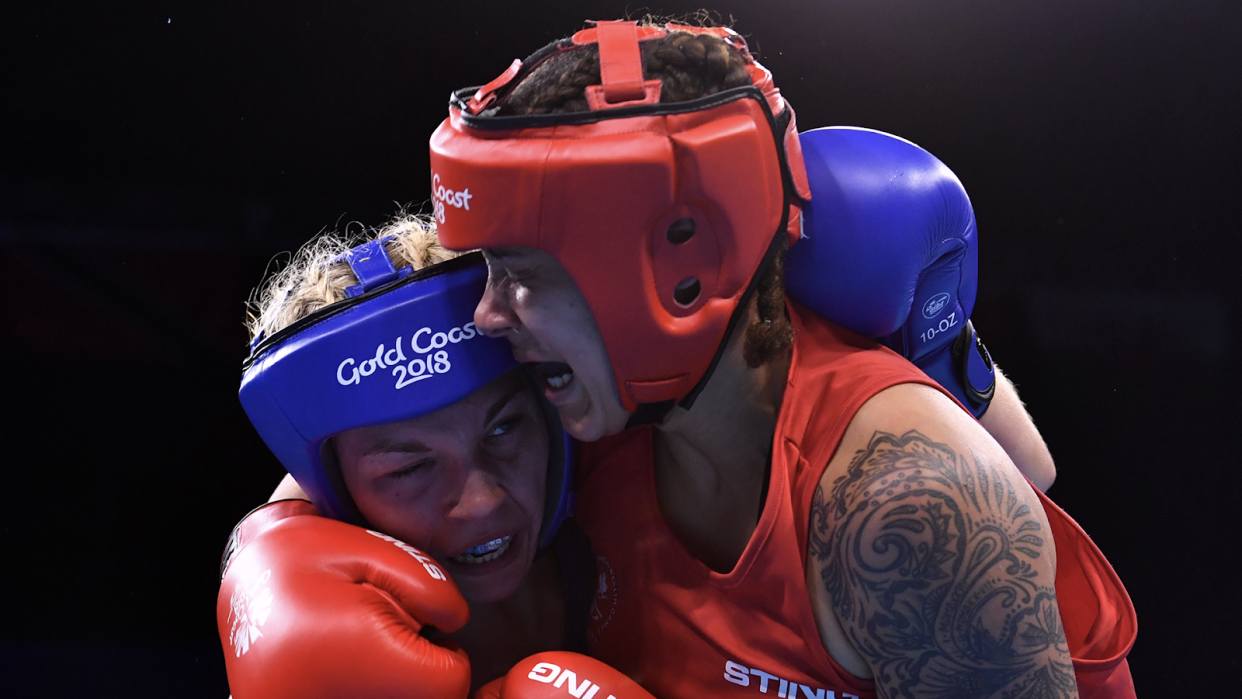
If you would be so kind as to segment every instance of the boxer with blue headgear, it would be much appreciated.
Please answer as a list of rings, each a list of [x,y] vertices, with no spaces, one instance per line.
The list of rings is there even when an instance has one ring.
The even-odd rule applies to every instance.
[[[470,685],[503,674],[514,662],[537,651],[581,647],[588,583],[574,563],[590,555],[580,534],[562,527],[570,507],[569,441],[503,342],[481,335],[471,319],[487,274],[478,252],[457,256],[438,247],[429,224],[409,216],[352,249],[330,235],[305,251],[270,286],[256,320],[240,391],[241,402],[257,431],[309,500],[284,498],[258,509],[237,526],[225,554],[217,613],[233,696],[383,696],[399,692],[426,697],[464,696]],[[432,629],[453,633],[454,643],[439,644],[427,636]]]

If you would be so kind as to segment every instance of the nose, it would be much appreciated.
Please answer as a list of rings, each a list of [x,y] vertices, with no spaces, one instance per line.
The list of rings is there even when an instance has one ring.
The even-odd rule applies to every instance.
[[[467,468],[464,474],[458,496],[448,509],[447,518],[461,522],[477,522],[486,520],[497,515],[508,495],[493,474],[481,468]]]
[[[477,328],[485,335],[496,338],[506,338],[518,332],[520,322],[513,310],[509,300],[508,295],[496,280],[494,275],[489,273],[489,277],[482,297],[476,307],[474,314],[474,321]]]

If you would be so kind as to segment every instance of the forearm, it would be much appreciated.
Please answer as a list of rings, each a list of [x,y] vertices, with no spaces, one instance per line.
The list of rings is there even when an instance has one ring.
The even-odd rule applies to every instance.
[[[1021,473],[1040,491],[1046,492],[1055,480],[1056,470],[1052,457],[1038,429],[1027,412],[1014,386],[997,366],[996,371],[996,391],[989,408],[980,419],[981,424],[1006,452]]]

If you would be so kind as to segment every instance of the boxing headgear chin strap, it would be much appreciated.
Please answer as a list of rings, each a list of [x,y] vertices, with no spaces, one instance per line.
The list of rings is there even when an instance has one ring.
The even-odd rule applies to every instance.
[[[546,48],[482,88],[460,90],[451,97],[449,116],[432,135],[430,144],[434,205],[441,243],[453,249],[512,246],[541,248],[563,265],[582,292],[600,328],[624,407],[634,413],[644,404],[690,404],[721,354],[726,335],[744,311],[743,303],[779,232],[797,240],[800,204],[810,197],[793,115],[764,67],[753,61],[741,37],[727,28],[639,27],[633,22],[603,22]],[[640,43],[672,32],[687,31],[717,35],[743,54],[752,83],[686,102],[659,103],[660,81],[642,79]],[[495,108],[524,77],[549,57],[594,43],[599,47],[602,83],[586,89],[590,111],[555,115],[497,116]]]
[[[244,364],[239,396],[247,415],[266,444],[325,516],[358,524],[366,524],[343,482],[329,437],[350,429],[405,420],[448,407],[518,366],[505,342],[483,336],[474,326],[473,313],[485,286],[486,268],[477,252],[414,272],[393,267],[381,240],[360,245],[339,258],[349,263],[360,283],[346,290],[350,298],[327,307],[260,341]],[[571,508],[571,448],[553,409],[545,405],[549,428],[549,463],[541,545],[546,545]]]

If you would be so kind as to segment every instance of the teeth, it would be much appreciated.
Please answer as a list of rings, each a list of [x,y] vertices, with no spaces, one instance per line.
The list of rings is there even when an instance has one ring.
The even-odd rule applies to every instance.
[[[568,372],[560,375],[548,377],[544,380],[553,388],[558,389],[562,388],[566,385],[573,379],[573,372]]]
[[[471,548],[458,557],[450,559],[457,562],[468,564],[481,564],[496,559],[505,553],[509,547],[511,540],[511,536],[505,536]]]
[[[497,549],[503,544],[504,544],[508,537],[501,537],[467,550],[465,553],[477,556],[486,554]]]
[[[553,390],[560,390],[573,381],[573,371],[568,363],[556,361],[545,361],[543,362],[530,362],[525,365],[526,369],[538,380],[543,382],[544,386]]]

